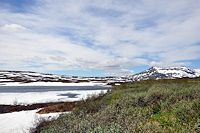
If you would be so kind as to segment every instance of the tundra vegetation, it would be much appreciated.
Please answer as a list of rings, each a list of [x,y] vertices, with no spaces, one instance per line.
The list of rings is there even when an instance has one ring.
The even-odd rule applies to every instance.
[[[186,79],[177,79],[169,80],[171,79],[159,80],[150,80],[134,82],[130,83],[126,83],[119,86],[114,86],[112,90],[106,94],[98,97],[94,96],[82,101],[71,113],[60,116],[58,119],[48,122],[42,122],[37,128],[35,132],[46,133],[120,133],[149,132],[147,133],[156,132],[164,132],[168,133],[181,132],[200,132],[200,78],[190,79],[184,78]]]

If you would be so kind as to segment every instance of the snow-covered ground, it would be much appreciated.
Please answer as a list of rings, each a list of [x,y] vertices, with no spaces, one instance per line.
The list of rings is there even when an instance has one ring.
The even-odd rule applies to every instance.
[[[90,95],[102,93],[106,93],[108,91],[106,90],[72,90],[58,91],[54,90],[56,91],[37,92],[29,92],[23,93],[19,92],[9,93],[0,92],[0,104],[6,104],[10,105],[17,104],[25,104],[42,103],[51,102],[70,101],[76,101],[87,98],[89,94]],[[95,83],[91,82],[81,83],[70,83],[52,82],[37,82],[27,83],[11,82],[1,85],[0,83],[0,88],[1,90],[1,86],[100,86],[109,87],[104,83]],[[67,96],[71,94],[74,95],[75,93],[75,97],[69,97]]]
[[[32,82],[28,83],[16,82],[6,82],[8,83],[4,82],[6,83],[0,83],[0,86],[104,86],[108,83],[101,83],[91,82],[75,83],[70,83],[54,82]]]
[[[67,90],[65,91],[54,91],[40,92],[12,93],[0,93],[0,104],[5,104],[9,105],[18,104],[24,104],[43,103],[49,102],[68,101],[77,101],[82,99],[86,99],[88,96],[101,93],[105,93],[108,91],[106,90]],[[59,113],[55,113],[45,114],[42,115],[35,113],[39,110],[34,110],[30,111],[23,111],[10,113],[0,114],[0,133],[29,133],[29,129],[33,127],[38,123],[41,118],[52,119],[50,118],[55,118],[59,116]]]
[[[105,93],[108,91],[106,90],[77,90],[71,91],[71,90],[69,91],[54,91],[40,92],[36,92],[18,93],[0,93],[0,104],[5,104],[9,105],[18,104],[25,104],[42,103],[52,102],[67,101],[76,101],[87,98],[89,96],[94,94]],[[75,93],[75,97],[69,97],[67,96],[71,94],[74,95]]]
[[[33,110],[29,111],[24,111],[9,113],[4,114],[0,114],[0,133],[29,133],[30,129],[31,128],[35,127],[38,122],[42,119],[51,119],[56,118],[62,113],[55,113],[43,114],[39,114],[35,113],[39,110]]]

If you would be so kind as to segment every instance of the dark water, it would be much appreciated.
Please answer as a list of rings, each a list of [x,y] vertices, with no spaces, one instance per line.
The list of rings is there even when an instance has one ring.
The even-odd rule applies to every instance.
[[[106,90],[111,89],[111,87],[95,86],[0,86],[0,93],[18,93],[35,92],[40,92],[57,91],[65,91],[82,90]]]
[[[79,95],[81,94],[71,93],[63,93],[65,94],[60,94],[57,96],[68,96],[70,98],[75,98]]]

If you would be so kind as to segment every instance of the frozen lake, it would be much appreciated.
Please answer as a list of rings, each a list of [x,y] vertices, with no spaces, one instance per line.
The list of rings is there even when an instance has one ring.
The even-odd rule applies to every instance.
[[[82,99],[86,99],[89,96],[93,95],[97,95],[100,93],[106,93],[108,89],[111,89],[111,87],[107,86],[0,86],[0,104],[6,104],[10,105],[17,104],[26,104],[41,103],[52,102],[71,101],[77,101]]]

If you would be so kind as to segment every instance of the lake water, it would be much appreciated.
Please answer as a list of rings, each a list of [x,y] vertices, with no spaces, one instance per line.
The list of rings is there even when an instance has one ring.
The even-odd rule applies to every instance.
[[[91,90],[107,90],[111,88],[112,87],[106,86],[107,87],[101,86],[0,86],[0,93],[19,93],[36,92],[41,92],[58,91],[77,91],[81,90],[79,91],[88,90],[86,91]]]

